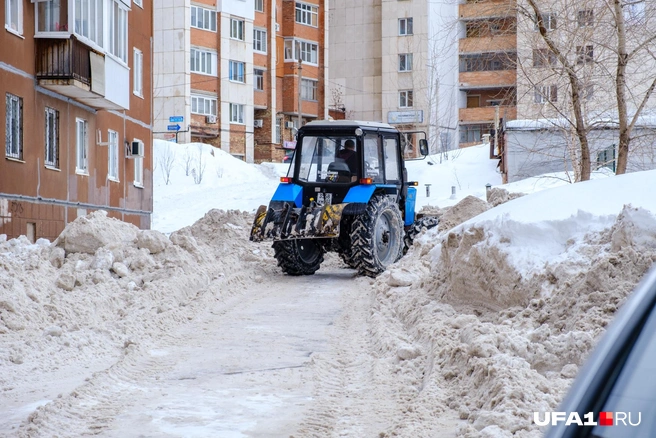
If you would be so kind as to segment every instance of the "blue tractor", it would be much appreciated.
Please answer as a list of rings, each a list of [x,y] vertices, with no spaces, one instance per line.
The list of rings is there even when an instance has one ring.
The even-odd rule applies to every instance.
[[[282,271],[290,275],[311,275],[318,270],[326,252],[335,250],[348,266],[358,270],[359,274],[374,277],[380,274],[406,252],[416,234],[422,229],[437,226],[437,218],[429,217],[415,218],[416,182],[408,182],[404,160],[402,134],[389,124],[340,120],[336,121],[316,121],[305,124],[297,133],[297,145],[287,176],[283,177],[268,206],[262,205],[257,211],[250,237],[252,241],[272,241],[276,259]],[[428,152],[426,139],[420,139],[419,144],[420,153],[425,156]]]

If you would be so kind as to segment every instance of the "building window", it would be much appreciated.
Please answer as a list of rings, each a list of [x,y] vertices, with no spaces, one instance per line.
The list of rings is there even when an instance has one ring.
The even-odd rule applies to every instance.
[[[402,18],[398,20],[398,25],[399,35],[413,35],[413,18]]]
[[[23,13],[22,8],[23,4],[23,0],[5,0],[5,27],[10,30],[14,32],[22,35],[23,31]]]
[[[118,0],[114,0],[109,7],[110,18],[109,23],[109,53],[115,56],[127,64],[127,45],[128,39],[127,16],[128,13],[126,8],[122,2]]]
[[[230,36],[231,38],[236,39],[243,41],[244,39],[244,32],[245,24],[244,20],[231,19]]]
[[[103,42],[103,17],[104,5],[102,0],[76,0],[74,3],[75,33],[89,39],[101,47],[104,47]],[[114,2],[110,8],[110,16],[113,16],[114,10]],[[112,36],[110,34],[110,46]]]
[[[410,90],[399,91],[399,107],[404,108],[408,108],[413,107],[413,92],[414,91]]]
[[[118,132],[110,130],[108,132],[108,179],[115,181],[118,181],[118,169],[119,151]]]
[[[23,114],[23,99],[17,96],[7,93],[6,96],[6,156],[18,159],[22,159],[23,155],[23,147],[22,143],[23,137],[22,128]]]
[[[216,32],[217,28],[217,22],[216,11],[214,11],[200,7],[191,5],[191,26],[200,29]]]
[[[577,12],[577,18],[578,26],[581,27],[589,27],[594,26],[594,15],[593,10],[581,10]]]
[[[255,0],[255,4],[254,7],[255,11],[260,12],[264,12],[264,0]]]
[[[133,2],[139,6],[139,7],[143,8],[143,0],[133,0]]]
[[[318,46],[316,43],[289,39],[290,40],[285,40],[284,49],[285,47],[285,61],[296,61],[300,58],[304,62],[312,64],[318,64]]]
[[[234,123],[243,124],[244,122],[244,105],[240,104],[236,104],[230,103],[230,123]]]
[[[307,4],[296,2],[296,22],[310,26],[318,27],[318,6],[314,5]]]
[[[542,14],[542,20],[543,24],[547,31],[552,31],[556,29],[557,22],[556,15],[552,13]],[[539,20],[534,16],[534,30],[539,32]]]
[[[67,21],[68,23],[68,4],[67,0],[37,0],[36,11],[36,20],[37,32],[51,32],[68,31]]]
[[[540,104],[548,102],[557,102],[557,85],[549,85],[547,86],[536,86],[534,92],[534,99],[535,103],[539,103]]]
[[[76,173],[87,174],[87,166],[88,144],[88,132],[87,121],[82,119],[76,119]]]
[[[301,79],[301,99],[306,100],[313,101],[317,101],[317,87],[318,81],[307,79]]]
[[[533,67],[540,67],[555,66],[557,63],[557,59],[553,51],[547,48],[543,48],[539,49],[533,49]]]
[[[143,168],[144,156],[135,156],[133,160],[134,162],[134,186],[142,188],[143,186],[143,172],[144,174]],[[143,142],[137,138],[132,141],[140,143],[143,151]]]
[[[59,168],[59,144],[58,140],[59,128],[59,112],[52,108],[46,107],[45,112],[45,165],[56,168]]]
[[[134,48],[133,55],[133,93],[138,96],[143,97],[143,53],[136,48]]]
[[[576,46],[577,60],[577,64],[582,65],[580,64],[585,64],[592,63],[594,59],[594,50],[592,45],[585,46]]]
[[[614,173],[616,169],[616,152],[615,143],[609,147],[597,153],[597,159],[596,161],[597,169],[604,167],[610,168]]]
[[[229,80],[237,82],[244,83],[245,81],[245,62],[234,61],[230,60],[229,63]]]
[[[474,124],[470,125],[461,125],[459,129],[459,143],[480,143],[482,140],[482,134],[489,133],[492,128],[493,130],[493,125],[485,124]]]
[[[412,71],[413,59],[413,55],[411,54],[399,54],[399,71],[402,72]]]
[[[253,29],[253,47],[254,51],[265,53],[267,52],[267,31],[263,29]]]
[[[460,55],[460,72],[488,71],[511,70],[516,70],[516,53],[507,53],[500,52],[496,53],[486,53],[471,55]]]
[[[264,90],[264,70],[258,69],[254,69],[254,86],[255,90],[262,91]]]
[[[209,97],[197,95],[191,95],[192,106],[191,111],[193,114],[208,115],[217,115],[217,99]]]
[[[281,144],[282,142],[282,128],[283,118],[281,117],[276,117],[275,132],[275,143],[277,144]]]
[[[190,68],[191,72],[209,75],[216,75],[216,58],[217,56],[215,52],[193,48],[190,49]]]

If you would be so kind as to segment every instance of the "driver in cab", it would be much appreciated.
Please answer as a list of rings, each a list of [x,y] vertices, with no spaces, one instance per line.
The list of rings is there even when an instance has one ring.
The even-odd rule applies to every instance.
[[[354,176],[357,172],[357,155],[355,146],[355,142],[351,139],[345,140],[344,148],[338,151],[336,158],[342,160],[347,164],[350,171]]]

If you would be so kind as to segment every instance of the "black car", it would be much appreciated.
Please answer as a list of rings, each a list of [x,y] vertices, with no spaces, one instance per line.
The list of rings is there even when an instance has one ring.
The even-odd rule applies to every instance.
[[[656,438],[656,268],[652,268],[636,288],[631,296],[622,307],[579,373],[558,411],[550,413],[551,427],[546,434],[547,438],[581,437],[598,438]]]

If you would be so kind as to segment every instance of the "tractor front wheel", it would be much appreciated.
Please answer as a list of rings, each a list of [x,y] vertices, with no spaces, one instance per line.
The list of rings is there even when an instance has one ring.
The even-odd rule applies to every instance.
[[[386,270],[388,266],[400,259],[403,249],[404,225],[398,205],[389,198],[384,196],[378,196],[371,199],[365,212],[357,216],[352,224],[351,243],[352,257],[357,263],[359,273],[366,276],[375,277]]]
[[[324,250],[317,240],[313,239],[293,239],[295,240],[277,241],[273,243],[274,254],[279,266],[285,274],[296,276],[301,275],[312,275],[319,269],[323,259]]]

